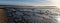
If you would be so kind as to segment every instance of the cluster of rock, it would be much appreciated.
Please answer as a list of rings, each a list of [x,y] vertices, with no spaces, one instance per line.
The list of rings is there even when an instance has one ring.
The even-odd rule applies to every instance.
[[[7,23],[56,23],[56,20],[52,17],[48,15],[50,13],[49,10],[46,10],[46,14],[45,16],[45,12],[41,10],[33,9],[28,9],[27,7],[27,10],[25,9],[20,8],[22,9],[11,8],[13,9],[6,8],[8,9],[5,9],[5,14],[7,15],[5,15],[7,19],[7,21],[6,19]],[[48,14],[48,12],[49,12],[49,13]]]

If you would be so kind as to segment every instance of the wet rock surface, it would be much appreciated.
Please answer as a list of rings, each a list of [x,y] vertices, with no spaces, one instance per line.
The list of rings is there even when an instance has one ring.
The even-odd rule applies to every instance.
[[[44,10],[43,11],[42,10],[37,10],[37,9],[27,9],[27,10],[26,9],[5,9],[5,14],[6,14],[7,21],[6,19],[7,23],[56,23],[56,20],[51,15],[47,15],[50,14],[50,11],[49,10],[47,10],[44,12]],[[49,13],[48,13],[49,12]]]

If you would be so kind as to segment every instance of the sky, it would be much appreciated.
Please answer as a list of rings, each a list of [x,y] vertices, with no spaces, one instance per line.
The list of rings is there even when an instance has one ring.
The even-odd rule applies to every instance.
[[[3,5],[3,4],[6,5],[27,5],[38,6],[54,6],[56,5],[52,2],[55,0],[0,0],[0,4]]]

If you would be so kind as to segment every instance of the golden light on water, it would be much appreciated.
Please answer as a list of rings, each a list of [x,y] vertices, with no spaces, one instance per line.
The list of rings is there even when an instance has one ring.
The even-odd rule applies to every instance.
[[[56,6],[60,11],[60,0],[53,0],[53,4],[54,2]],[[60,23],[60,13],[58,13],[58,15],[56,17],[57,23]]]

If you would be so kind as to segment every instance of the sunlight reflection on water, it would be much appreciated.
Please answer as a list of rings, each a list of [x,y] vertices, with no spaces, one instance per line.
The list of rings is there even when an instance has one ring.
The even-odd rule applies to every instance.
[[[58,21],[55,23],[60,23],[60,16],[56,16],[55,19]]]

